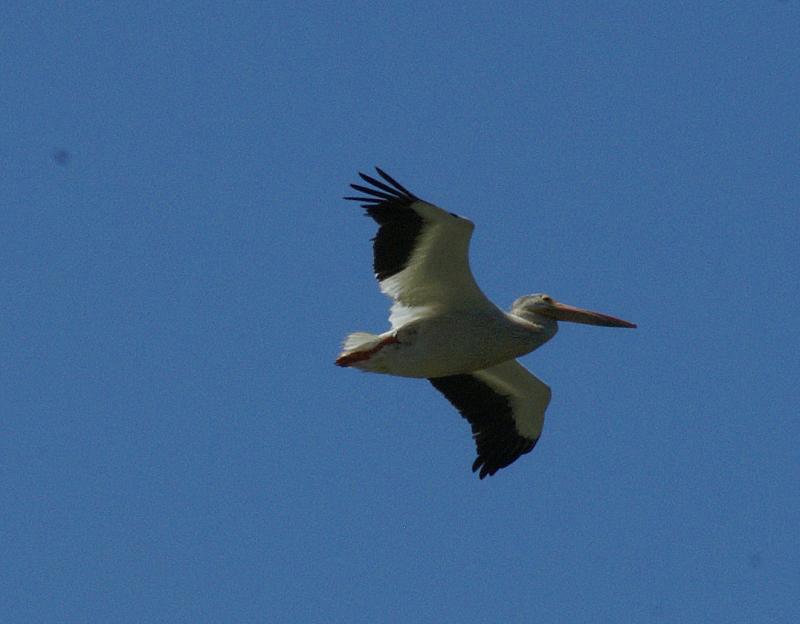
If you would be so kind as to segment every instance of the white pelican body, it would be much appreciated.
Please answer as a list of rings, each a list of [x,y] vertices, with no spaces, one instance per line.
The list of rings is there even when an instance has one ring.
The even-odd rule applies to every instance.
[[[515,301],[509,314],[499,309],[481,292],[469,269],[468,248],[474,226],[470,221],[417,198],[380,169],[376,168],[383,181],[359,173],[372,187],[350,185],[368,197],[346,197],[359,202],[380,226],[374,241],[374,270],[382,291],[394,300],[390,316],[391,329],[379,335],[361,332],[348,335],[336,364],[371,372],[428,379],[448,399],[471,424],[479,455],[472,467],[483,479],[533,449],[539,438],[550,397],[550,388],[516,362],[516,358],[533,351],[555,335],[558,320],[621,327],[636,327],[627,321],[562,304],[543,294],[524,296]]]
[[[525,355],[540,346],[556,332],[556,325],[553,320],[546,326],[538,326],[493,307],[482,310],[453,310],[419,317],[378,336],[362,334],[367,344],[357,342],[353,346],[360,350],[369,347],[369,343],[384,345],[369,358],[355,362],[351,365],[365,371],[409,377],[428,378],[473,372]]]

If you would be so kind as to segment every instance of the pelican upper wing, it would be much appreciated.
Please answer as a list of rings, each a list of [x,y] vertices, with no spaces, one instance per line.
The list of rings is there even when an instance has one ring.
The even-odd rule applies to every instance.
[[[478,471],[480,479],[494,474],[534,448],[542,431],[545,411],[552,396],[549,387],[513,359],[496,366],[471,373],[429,379],[433,386],[447,398],[470,424],[477,448],[478,455],[472,467],[473,472]]]
[[[382,170],[376,169],[382,181],[360,172],[362,180],[372,186],[352,184],[351,187],[366,196],[344,198],[361,202],[368,215],[378,223],[379,229],[373,240],[374,270],[382,291],[395,300],[390,320],[395,327],[420,314],[421,310],[478,308],[492,305],[477,285],[469,267],[469,244],[474,226],[472,222],[441,209],[415,196]]]

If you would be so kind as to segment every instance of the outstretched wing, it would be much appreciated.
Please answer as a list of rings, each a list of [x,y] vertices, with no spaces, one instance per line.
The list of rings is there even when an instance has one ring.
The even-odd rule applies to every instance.
[[[493,305],[484,295],[475,281],[469,266],[469,244],[474,225],[471,221],[445,211],[417,197],[380,169],[375,168],[382,181],[360,172],[361,179],[371,186],[352,184],[352,188],[365,195],[344,198],[360,202],[368,215],[378,223],[379,229],[373,240],[374,270],[382,292],[394,299],[390,320],[394,328],[425,313],[423,311],[484,308]]]
[[[471,373],[429,379],[433,386],[447,398],[470,424],[477,448],[478,455],[472,467],[473,472],[478,471],[480,479],[494,474],[534,448],[542,431],[545,411],[552,396],[549,387],[513,359],[496,366]]]

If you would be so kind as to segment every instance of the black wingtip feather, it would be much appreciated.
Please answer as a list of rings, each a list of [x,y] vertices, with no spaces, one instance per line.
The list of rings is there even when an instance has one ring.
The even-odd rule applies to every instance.
[[[406,195],[410,197],[415,198],[415,196],[379,167],[375,166],[376,171],[381,177],[400,191]]]
[[[345,200],[358,202],[370,217],[380,226],[376,235],[373,239],[373,266],[376,277],[381,281],[401,271],[407,266],[416,244],[417,239],[424,225],[424,219],[411,207],[419,199],[380,169],[376,168],[379,174],[388,184],[362,172],[358,174],[363,181],[371,186],[350,183],[350,187],[364,196],[345,196]]]
[[[512,408],[507,396],[500,394],[474,375],[465,374],[429,379],[433,386],[447,398],[470,424],[477,449],[478,455],[472,465],[472,471],[477,472],[480,479],[494,475],[501,469],[510,465],[522,455],[531,451],[538,440],[532,440],[520,435],[516,428],[511,410]]]
[[[381,199],[391,201],[395,201],[401,197],[391,194],[378,190],[372,189],[371,188],[355,184],[351,184],[350,187],[359,192],[365,193]]]
[[[402,197],[403,193],[399,190],[388,185],[366,174],[359,172],[359,176],[366,182],[373,185],[378,188],[383,190],[395,197]],[[407,191],[404,195],[410,195]]]

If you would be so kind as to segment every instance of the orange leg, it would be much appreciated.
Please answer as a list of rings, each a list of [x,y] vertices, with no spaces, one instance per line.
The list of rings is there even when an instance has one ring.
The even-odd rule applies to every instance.
[[[353,352],[339,357],[335,362],[336,366],[348,367],[357,362],[368,360],[372,356],[385,346],[391,344],[398,344],[401,342],[393,335],[382,340],[374,347],[367,350]]]

